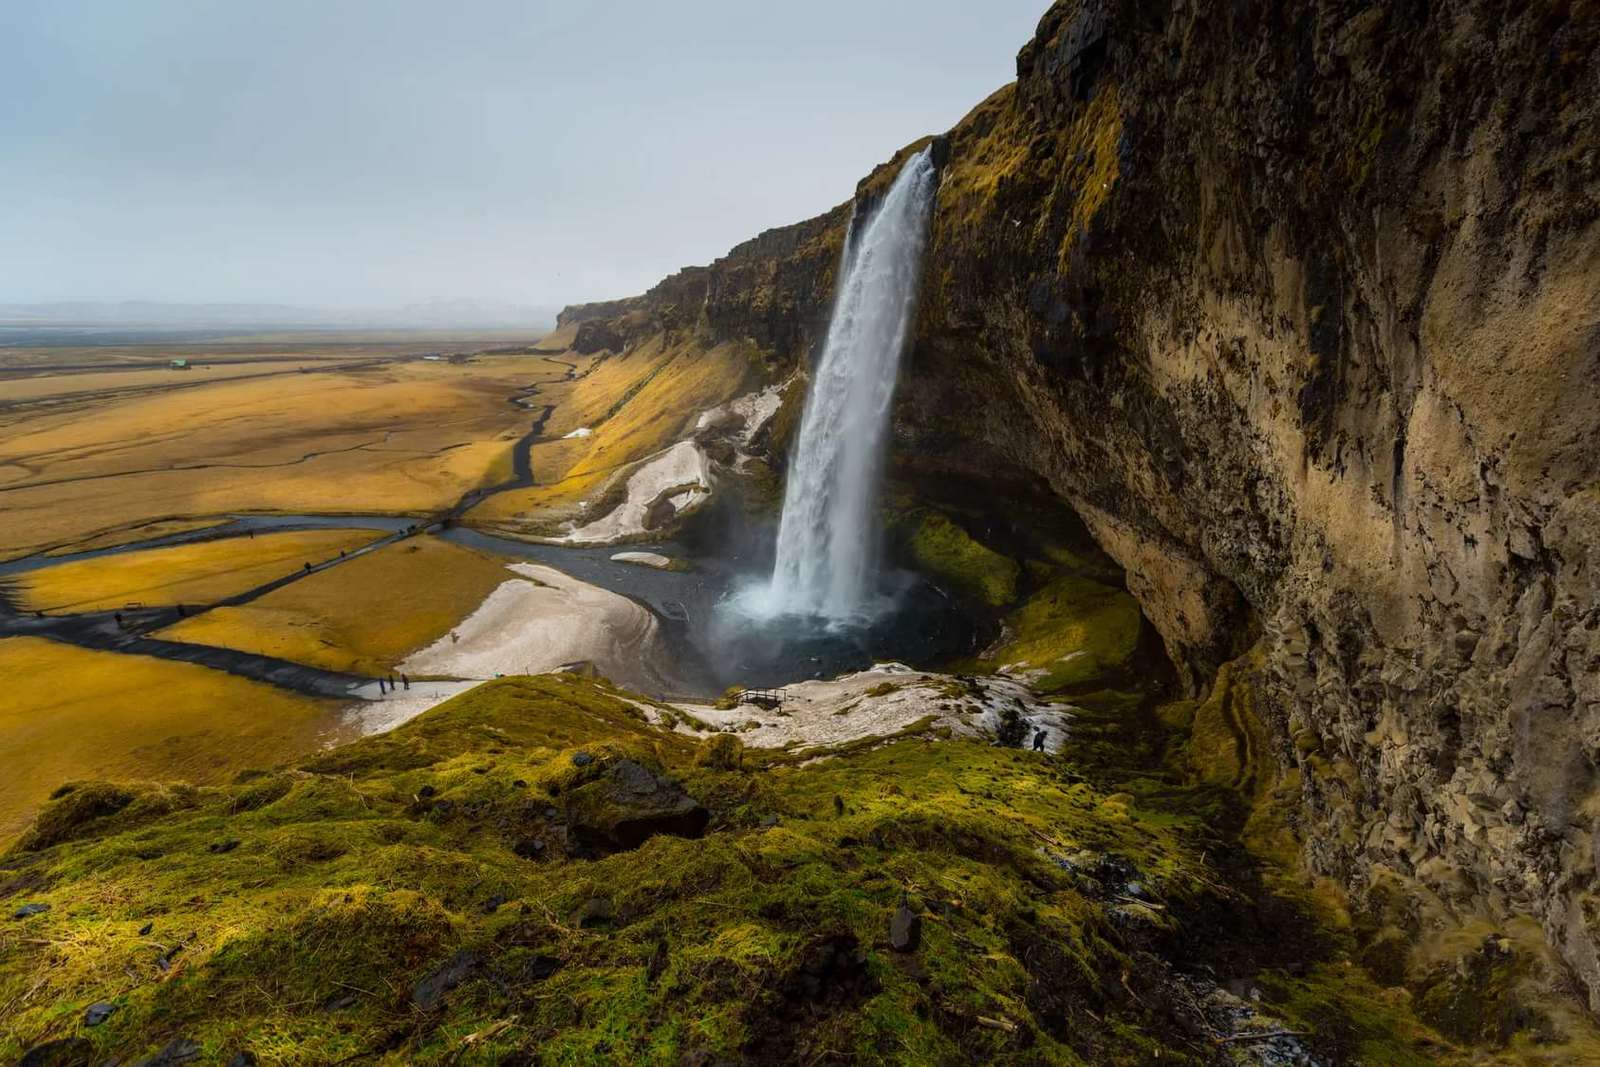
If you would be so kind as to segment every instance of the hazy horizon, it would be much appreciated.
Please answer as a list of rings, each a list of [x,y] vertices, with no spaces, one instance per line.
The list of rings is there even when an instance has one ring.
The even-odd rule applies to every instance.
[[[9,148],[0,181],[0,304],[94,303],[273,304],[340,312],[462,301],[540,309],[637,293],[681,266],[708,262],[759,231],[812,216],[849,198],[859,178],[915,137],[944,130],[1014,75],[1014,57],[1047,5],[1044,0],[1007,0],[994,4],[823,1],[802,9],[763,10],[723,0],[668,7],[617,2],[585,4],[483,0],[440,11],[418,1],[201,6],[163,0],[143,5],[18,3],[0,10],[0,134]]]

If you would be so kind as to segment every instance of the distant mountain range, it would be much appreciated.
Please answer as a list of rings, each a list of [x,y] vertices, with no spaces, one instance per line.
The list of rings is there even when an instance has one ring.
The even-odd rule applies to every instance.
[[[220,327],[403,328],[547,328],[552,326],[560,308],[465,299],[436,299],[395,308],[347,309],[314,308],[272,303],[178,303],[143,301],[71,301],[40,303],[0,303],[0,325],[42,326],[95,324],[112,325]]]

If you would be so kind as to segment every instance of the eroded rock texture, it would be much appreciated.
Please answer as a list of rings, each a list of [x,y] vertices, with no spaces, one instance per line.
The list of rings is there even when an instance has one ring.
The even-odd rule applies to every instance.
[[[1220,666],[1245,654],[1232,684],[1252,684],[1275,761],[1302,781],[1301,831],[1308,865],[1357,889],[1398,877],[1420,909],[1440,904],[1536,915],[1600,1006],[1600,897],[1595,894],[1600,706],[1600,6],[1592,2],[1199,3],[1058,2],[1018,58],[1018,81],[981,104],[939,143],[943,172],[920,321],[895,420],[904,462],[980,472],[1001,463],[1036,472],[1073,506],[1119,563],[1193,693],[1208,692]],[[635,302],[570,311],[626,338],[666,327],[755,340],[779,359],[803,359],[822,328],[848,208],[763,236],[710,267],[683,272]],[[857,190],[872,197],[905,152]]]

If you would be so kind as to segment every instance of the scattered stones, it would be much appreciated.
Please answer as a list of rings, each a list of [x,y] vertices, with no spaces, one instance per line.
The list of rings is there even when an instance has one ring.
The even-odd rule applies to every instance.
[[[144,924],[138,931],[137,936],[144,937],[149,935],[152,933],[154,925],[153,920]]]
[[[258,1063],[258,1059],[254,1053],[247,1050],[242,1050],[234,1055],[228,1062],[227,1067],[257,1067]]]
[[[238,848],[242,841],[236,839],[228,839],[223,841],[215,842],[208,846],[208,852],[215,854],[226,854]]]
[[[898,906],[890,922],[889,938],[891,948],[899,952],[914,952],[920,944],[921,928],[921,918],[904,903]]]
[[[84,1026],[93,1027],[102,1025],[118,1010],[119,1006],[110,1002],[96,1002],[86,1009],[83,1019]]]
[[[513,846],[513,852],[521,858],[530,860],[540,858],[546,850],[546,844],[543,840],[530,838],[519,841]]]
[[[484,902],[483,909],[486,914],[492,914],[497,911],[506,902],[508,898],[500,894],[495,894]]]
[[[430,784],[422,786],[417,793],[418,797],[424,799],[432,798],[437,792],[436,787]]]
[[[571,761],[574,766],[582,768],[594,762],[594,757],[589,753],[585,751],[578,751],[571,757]]]
[[[346,993],[332,995],[323,1005],[323,1010],[330,1013],[348,1010],[357,1004],[358,999],[354,994]]]
[[[432,1012],[441,1006],[447,993],[475,975],[480,967],[480,961],[477,955],[470,950],[462,949],[416,984],[412,993],[412,1002],[421,1011]]]
[[[51,904],[35,902],[22,905],[13,912],[13,919],[18,920],[26,919],[38,914],[42,914],[51,910]]]
[[[138,1061],[135,1067],[170,1067],[174,1065],[191,1063],[198,1060],[202,1050],[199,1044],[187,1038],[179,1037],[173,1039],[166,1045],[151,1057]]]

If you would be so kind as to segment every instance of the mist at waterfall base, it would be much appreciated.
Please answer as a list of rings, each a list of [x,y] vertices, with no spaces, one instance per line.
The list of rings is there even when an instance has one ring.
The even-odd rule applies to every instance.
[[[785,497],[768,578],[749,580],[722,603],[708,636],[752,678],[747,684],[778,684],[780,675],[810,664],[818,675],[867,666],[875,658],[926,658],[959,634],[945,632],[952,611],[944,595],[910,573],[883,566],[879,493],[898,369],[912,323],[937,176],[929,149],[910,157],[878,204],[863,216],[859,207],[846,238],[830,327],[811,384],[786,480]]]

